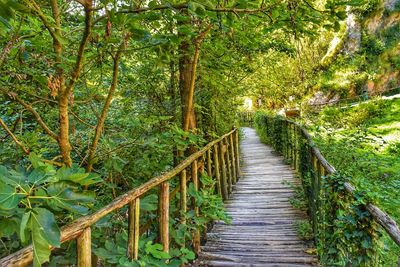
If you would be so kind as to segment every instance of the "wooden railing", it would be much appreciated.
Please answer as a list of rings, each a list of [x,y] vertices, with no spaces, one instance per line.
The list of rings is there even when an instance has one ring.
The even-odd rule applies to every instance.
[[[169,181],[179,176],[180,207],[182,211],[181,223],[186,224],[185,217],[187,209],[187,173],[189,169],[195,191],[199,190],[199,180],[198,175],[206,171],[209,176],[215,178],[216,182],[216,190],[218,194],[222,196],[223,200],[227,199],[232,189],[232,184],[236,183],[240,175],[238,129],[233,130],[207,145],[197,152],[191,155],[173,169],[152,179],[138,187],[133,189],[118,197],[113,201],[96,212],[80,218],[61,228],[61,244],[76,239],[77,241],[77,265],[80,267],[87,267],[91,266],[91,226],[111,212],[117,211],[127,205],[129,206],[128,213],[128,240],[127,245],[128,257],[133,260],[138,259],[138,255],[140,232],[139,226],[140,216],[140,198],[152,189],[159,187],[159,238],[165,252],[169,252],[169,208],[170,198]],[[31,245],[12,254],[0,260],[0,266],[26,266],[32,262],[33,254],[33,249]],[[197,254],[200,250],[200,231],[197,229],[194,235],[193,246]],[[195,205],[195,215],[199,216],[199,207]]]
[[[314,143],[310,134],[299,124],[293,121],[288,120],[282,117],[271,117],[264,114],[262,123],[265,127],[264,130],[270,140],[270,144],[287,159],[290,161],[294,169],[302,176],[303,175],[301,167],[305,164],[311,166],[312,172],[311,183],[309,186],[309,205],[314,233],[318,232],[317,226],[318,224],[318,214],[320,210],[321,194],[321,188],[322,180],[324,176],[332,175],[336,173],[335,169],[324,157],[318,148]],[[400,230],[395,220],[375,205],[371,203],[366,203],[365,208],[370,214],[373,220],[379,224],[396,244],[400,247]],[[353,185],[345,181],[344,186],[345,190],[350,196],[354,196],[355,189]],[[305,146],[305,150],[301,150],[301,146]]]

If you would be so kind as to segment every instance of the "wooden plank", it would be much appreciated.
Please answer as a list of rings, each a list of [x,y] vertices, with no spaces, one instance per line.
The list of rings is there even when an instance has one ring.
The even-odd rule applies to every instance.
[[[212,177],[212,162],[211,153],[211,149],[209,149],[209,151],[208,149],[206,153],[207,155],[207,173],[209,177]]]
[[[299,264],[303,266],[312,266],[316,261],[316,257],[303,252],[309,248],[304,242],[297,237],[296,228],[296,220],[307,218],[305,212],[294,209],[289,202],[289,197],[294,195],[294,190],[290,185],[281,183],[285,181],[300,184],[295,179],[293,170],[283,162],[283,158],[275,154],[272,149],[261,143],[254,130],[250,129],[244,129],[245,137],[241,144],[241,150],[243,154],[242,178],[233,186],[233,192],[229,200],[225,201],[226,211],[232,219],[231,224],[216,221],[212,230],[208,234],[208,239],[199,257],[200,261],[211,266],[217,261],[222,266],[238,266],[242,263],[246,266],[273,266],[278,265],[287,266]],[[288,156],[295,152],[287,150]]]

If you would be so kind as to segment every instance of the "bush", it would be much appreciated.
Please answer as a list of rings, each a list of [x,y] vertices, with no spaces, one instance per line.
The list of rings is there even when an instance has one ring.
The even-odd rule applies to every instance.
[[[362,51],[364,51],[369,57],[372,56],[378,56],[384,52],[385,50],[385,45],[383,41],[379,39],[372,35],[368,34],[364,32],[362,35],[362,39],[361,43],[362,47]]]

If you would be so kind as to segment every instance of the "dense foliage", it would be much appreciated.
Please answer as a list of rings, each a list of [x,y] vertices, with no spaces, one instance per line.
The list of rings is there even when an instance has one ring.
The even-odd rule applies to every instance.
[[[336,25],[336,31],[321,28],[318,35],[299,39],[292,42],[296,48],[289,57],[287,52],[275,50],[266,57],[261,59],[265,66],[257,70],[258,75],[252,80],[247,81],[257,90],[252,90],[251,94],[254,99],[262,99],[262,108],[305,108],[310,104],[315,104],[360,96],[368,97],[400,87],[399,65],[400,53],[399,45],[400,37],[400,21],[399,14],[400,0],[366,0],[361,2],[361,5],[349,7],[344,15],[344,20]],[[269,57],[274,59],[275,64],[271,66],[268,61]],[[260,83],[256,77],[266,76]]]
[[[208,141],[232,128],[240,98],[252,89],[247,81],[264,63],[257,59],[272,58],[276,50],[292,61],[296,47],[293,41],[315,35],[321,25],[326,29],[335,29],[343,17],[346,4],[357,5],[360,1],[300,1],[284,0],[262,1],[142,1],[78,0],[72,1],[52,0],[48,1],[0,0],[0,123],[3,130],[0,147],[0,220],[1,256],[6,255],[33,241],[35,267],[49,260],[49,245],[60,247],[60,227],[79,216],[100,208],[122,193],[173,167],[186,155],[190,154]],[[141,200],[143,234],[140,242],[142,254],[138,262],[132,262],[127,259],[123,244],[126,240],[126,211],[122,210],[103,219],[95,225],[92,235],[95,258],[105,264],[119,264],[125,266],[160,266],[164,264],[179,265],[195,258],[190,244],[187,249],[179,249],[184,236],[188,240],[195,227],[205,228],[213,219],[227,219],[222,211],[221,200],[212,193],[212,181],[202,176],[205,189],[199,192],[188,191],[191,196],[197,198],[204,212],[200,218],[189,212],[188,225],[180,227],[178,221],[171,221],[172,248],[169,254],[162,251],[157,238],[157,192],[151,192]],[[75,243],[62,244],[50,264],[70,264],[75,253]],[[171,206],[171,214],[180,213],[175,199]]]

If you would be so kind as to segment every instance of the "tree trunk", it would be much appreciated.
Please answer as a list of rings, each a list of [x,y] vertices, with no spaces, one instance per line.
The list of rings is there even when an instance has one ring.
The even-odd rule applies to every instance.
[[[95,130],[95,135],[93,139],[92,144],[88,152],[88,163],[86,167],[86,172],[91,172],[93,167],[93,159],[94,159],[98,143],[100,139],[104,126],[108,111],[116,89],[118,82],[118,71],[120,59],[123,52],[126,46],[127,38],[126,36],[125,39],[116,53],[113,59],[113,69],[112,82],[105,102]]]
[[[179,81],[180,89],[182,112],[182,129],[185,131],[189,131],[196,128],[196,116],[194,108],[194,100],[195,86],[197,66],[200,52],[200,48],[203,40],[211,28],[211,23],[204,31],[200,32],[194,41],[194,51],[193,60],[190,54],[190,44],[186,41],[182,42],[179,48],[181,56],[179,63],[180,77],[180,83]]]
[[[179,61],[179,85],[181,102],[182,118],[182,130],[187,131],[194,129],[196,126],[196,118],[195,113],[193,107],[193,98],[194,94],[191,91],[192,78],[193,74],[192,73],[193,65],[198,63],[193,61],[190,55],[190,45],[187,41],[183,41],[179,48],[181,57]]]

